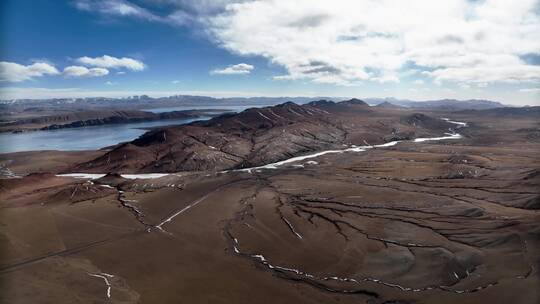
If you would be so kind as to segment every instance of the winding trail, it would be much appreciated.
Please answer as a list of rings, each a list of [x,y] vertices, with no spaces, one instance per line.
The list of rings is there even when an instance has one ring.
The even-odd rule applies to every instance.
[[[208,193],[192,203],[185,207],[174,213],[170,216],[162,221],[157,225],[154,227],[162,231],[166,231],[161,227],[167,223],[172,221],[174,218],[202,202],[203,201],[210,195],[218,190],[219,189],[215,189],[214,191]]]

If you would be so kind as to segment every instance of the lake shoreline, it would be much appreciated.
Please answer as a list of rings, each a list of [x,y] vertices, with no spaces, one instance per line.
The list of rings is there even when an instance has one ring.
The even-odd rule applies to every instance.
[[[80,128],[92,126],[97,126],[121,124],[149,122],[152,121],[194,118],[211,116],[212,117],[217,116],[230,111],[225,109],[191,109],[187,110],[162,112],[140,111],[83,111],[64,114],[33,117],[35,118],[22,119],[11,121],[0,126],[0,134],[7,133],[12,133],[16,134],[37,131],[42,131],[63,129],[70,128]]]
[[[40,126],[39,128],[30,128],[17,132],[0,132],[0,155],[8,153],[52,150],[59,151],[72,151],[99,150],[130,141],[155,128],[168,127],[187,124],[198,121],[205,121],[232,111],[229,109],[194,109],[188,110],[156,113],[146,112],[145,117],[114,116],[117,118],[95,119],[72,122],[61,125]],[[117,111],[121,114],[125,112]]]

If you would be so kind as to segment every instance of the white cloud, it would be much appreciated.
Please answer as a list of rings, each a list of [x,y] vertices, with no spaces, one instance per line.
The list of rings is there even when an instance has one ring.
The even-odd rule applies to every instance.
[[[287,74],[274,77],[283,80],[312,80],[318,83],[332,83],[342,85],[357,84],[361,81],[398,82],[400,76],[407,76],[421,71],[436,83],[451,82],[483,85],[500,82],[540,82],[540,66],[527,63],[524,56],[540,54],[540,18],[538,14],[538,0],[505,1],[501,0],[448,0],[444,1],[420,0],[399,1],[391,0],[342,0],[337,3],[325,0],[297,0],[293,1],[273,0],[146,0],[144,7],[127,0],[74,0],[79,9],[109,16],[127,17],[179,26],[197,24],[219,45],[239,55],[259,55],[286,69]]]
[[[46,75],[56,75],[60,72],[52,65],[48,63],[42,62],[36,62],[30,65],[23,65],[11,62],[2,61],[0,64],[0,82],[6,81],[7,82],[19,82],[31,79],[35,77],[40,77]]]
[[[239,63],[241,64],[229,65],[228,67],[221,69],[215,69],[210,72],[210,74],[214,75],[216,74],[220,75],[241,74],[249,74],[254,68],[253,66],[245,63]]]
[[[217,13],[223,11],[228,4],[237,3],[247,2],[253,0],[152,0],[150,1],[165,3],[174,6],[178,9],[183,9],[193,14],[212,14]]]
[[[540,93],[540,88],[528,88],[524,89],[520,89],[519,91],[525,93]]]
[[[147,9],[125,0],[75,0],[74,3],[77,8],[84,11],[97,12],[104,15],[111,16],[130,17],[152,22],[164,23],[176,26],[183,26],[191,23],[194,21],[192,16],[187,12],[180,10],[176,10],[167,15],[163,16],[155,13]]]
[[[375,77],[371,77],[370,80],[379,82],[380,83],[399,83],[400,81],[400,80],[396,74],[391,72],[386,72],[385,74]]]
[[[178,80],[174,80],[170,82],[173,84],[178,84],[182,82]]]
[[[107,55],[99,57],[94,57],[94,58],[86,56],[75,59],[78,63],[90,66],[113,69],[124,68],[134,71],[141,71],[146,68],[145,64],[141,61],[132,58],[126,57],[119,58]]]
[[[106,82],[105,83],[105,84],[111,86],[119,84],[116,82],[108,81]]]
[[[109,74],[109,70],[102,68],[90,68],[90,69],[83,66],[69,66],[65,68],[64,67],[63,74],[64,76],[69,77],[97,77],[104,76]]]
[[[413,83],[416,85],[423,85],[424,83],[424,81],[419,79],[415,80]]]
[[[438,1],[426,0],[395,1],[391,0],[343,0],[338,3],[324,0],[303,0],[289,1],[269,0],[228,4],[223,11],[203,16],[208,32],[219,45],[238,55],[260,55],[287,69],[287,75],[279,75],[276,79],[306,79],[324,83],[345,84],[368,80],[383,82],[397,80],[409,63],[437,82],[478,83],[515,82],[540,82],[540,66],[528,64],[520,58],[525,54],[540,54],[540,19],[536,10],[537,0],[506,1],[502,0],[489,0],[481,1],[459,0]]]
[[[460,83],[459,86],[460,88],[466,90],[471,88],[472,87],[468,84],[464,83]]]
[[[486,83],[481,82],[476,84],[478,88],[484,88],[488,86],[488,84]]]
[[[75,5],[78,9],[86,11],[96,11],[105,14],[110,15],[127,16],[131,16],[150,20],[151,21],[155,21],[156,16],[147,10],[129,2],[130,1],[120,0],[75,0]]]

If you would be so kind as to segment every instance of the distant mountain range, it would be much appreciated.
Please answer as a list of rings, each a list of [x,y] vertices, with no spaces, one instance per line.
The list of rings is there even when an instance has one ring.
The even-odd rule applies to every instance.
[[[153,113],[148,111],[130,110],[102,110],[100,111],[75,111],[68,113],[62,113],[51,115],[38,116],[27,118],[22,118],[6,122],[0,120],[0,133],[5,132],[21,132],[39,130],[50,130],[68,128],[76,128],[80,127],[113,124],[136,123],[149,121],[187,119],[196,119],[205,116],[216,116],[223,113],[219,110],[205,110],[201,111],[197,110],[174,111],[159,113]]]
[[[341,101],[350,97],[241,97],[217,98],[205,96],[179,95],[155,98],[145,95],[122,98],[107,98],[103,97],[89,98],[57,99],[36,99],[6,100],[0,101],[0,111],[33,111],[47,109],[54,109],[60,107],[64,110],[87,110],[103,108],[128,109],[145,109],[161,107],[190,106],[210,106],[208,107],[239,105],[267,106],[280,104],[290,101],[299,104],[303,104],[318,100]],[[381,104],[386,107],[393,105],[410,108],[425,109],[457,110],[474,109],[479,110],[506,107],[500,102],[476,99],[466,100],[444,99],[439,100],[419,101],[391,98],[366,98],[362,100],[373,106]]]
[[[389,97],[391,98],[368,98],[364,99],[368,104],[373,105],[385,104],[387,106],[392,105],[420,109],[425,108],[451,110],[461,110],[470,109],[479,110],[499,108],[505,107],[505,105],[499,102],[487,100],[475,99],[465,100],[447,99],[423,101],[416,101],[404,99],[398,99]]]

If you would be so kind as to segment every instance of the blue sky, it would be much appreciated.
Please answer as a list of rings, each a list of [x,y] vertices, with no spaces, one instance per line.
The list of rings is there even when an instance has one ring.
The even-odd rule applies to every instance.
[[[524,0],[518,5],[505,1],[487,0],[483,1],[449,0],[435,4],[431,1],[413,0],[401,8],[399,2],[362,0],[348,1],[330,5],[328,1],[269,1],[107,0],[79,0],[69,1],[37,0],[8,0],[1,3],[0,85],[2,98],[79,97],[86,96],[126,96],[144,93],[155,96],[178,94],[201,94],[213,96],[301,96],[394,97],[420,100],[446,98],[485,98],[512,104],[540,105],[540,47],[538,1]]]

